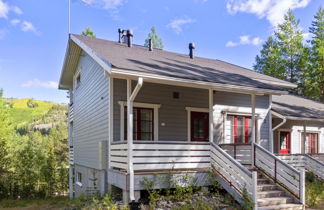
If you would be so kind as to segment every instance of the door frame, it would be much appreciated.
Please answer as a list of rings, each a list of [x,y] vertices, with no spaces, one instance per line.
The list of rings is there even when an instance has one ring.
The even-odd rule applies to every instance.
[[[190,142],[191,142],[191,112],[196,112],[209,113],[209,109],[208,108],[204,108],[190,107],[185,107],[185,109],[187,112],[187,141]]]
[[[288,130],[282,129],[284,130],[279,130],[278,135],[278,154],[291,154],[291,146],[292,138],[292,134],[291,130],[287,129]],[[280,149],[281,151],[280,147],[281,133],[289,133],[289,138],[288,149],[288,153],[280,153]]]

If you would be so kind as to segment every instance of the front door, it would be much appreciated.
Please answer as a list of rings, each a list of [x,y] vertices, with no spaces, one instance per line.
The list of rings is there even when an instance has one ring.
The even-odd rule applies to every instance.
[[[279,147],[280,145],[279,153],[282,154],[289,154],[290,152],[290,132],[280,132],[280,143]]]
[[[200,112],[191,112],[191,141],[208,141],[209,139],[209,115],[208,113]]]

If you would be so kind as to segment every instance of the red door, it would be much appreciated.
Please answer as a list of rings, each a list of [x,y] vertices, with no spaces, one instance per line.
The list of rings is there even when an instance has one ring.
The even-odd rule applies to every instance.
[[[198,112],[191,112],[191,141],[208,141],[209,139],[209,115],[208,113]]]
[[[290,132],[280,132],[280,143],[279,147],[280,145],[279,152],[281,154],[289,154],[290,152]]]

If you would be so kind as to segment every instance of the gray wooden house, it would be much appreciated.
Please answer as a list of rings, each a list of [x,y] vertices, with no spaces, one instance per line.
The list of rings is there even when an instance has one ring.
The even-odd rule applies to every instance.
[[[304,171],[295,169],[273,154],[274,143],[273,139],[271,106],[273,97],[288,94],[281,88],[295,88],[294,84],[255,72],[223,61],[194,56],[194,45],[189,45],[189,55],[180,54],[132,44],[132,32],[119,33],[119,41],[112,41],[75,35],[70,35],[59,85],[59,89],[68,90],[70,94],[69,123],[70,166],[70,192],[76,196],[94,191],[105,193],[113,186],[120,188],[123,192],[124,202],[138,200],[143,187],[140,183],[143,177],[151,177],[155,174],[164,175],[170,172],[174,178],[185,173],[197,178],[197,185],[206,185],[207,171],[212,169],[225,189],[240,202],[245,187],[256,208],[271,208],[277,205],[283,208],[303,208],[305,198],[304,191]],[[163,182],[155,187],[163,188]]]

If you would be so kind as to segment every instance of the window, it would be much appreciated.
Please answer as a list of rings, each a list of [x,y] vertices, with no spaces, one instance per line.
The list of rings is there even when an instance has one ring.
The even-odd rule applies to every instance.
[[[305,153],[307,154],[311,153],[310,154],[318,153],[318,133],[306,133],[306,138],[304,150]],[[304,137],[304,133],[302,133],[302,141]]]
[[[225,143],[251,143],[252,141],[252,120],[250,116],[245,116],[227,115],[227,118],[225,124]]]
[[[152,140],[154,139],[153,134],[153,109],[149,108],[144,108],[134,107],[133,110],[133,139],[136,140]],[[127,138],[127,107],[125,107],[124,110],[124,136],[126,140]]]
[[[75,84],[77,89],[80,85],[81,81],[81,77],[80,73],[79,73],[76,78],[76,83]]]
[[[82,173],[78,172],[77,175],[77,182],[83,183],[82,182]]]

